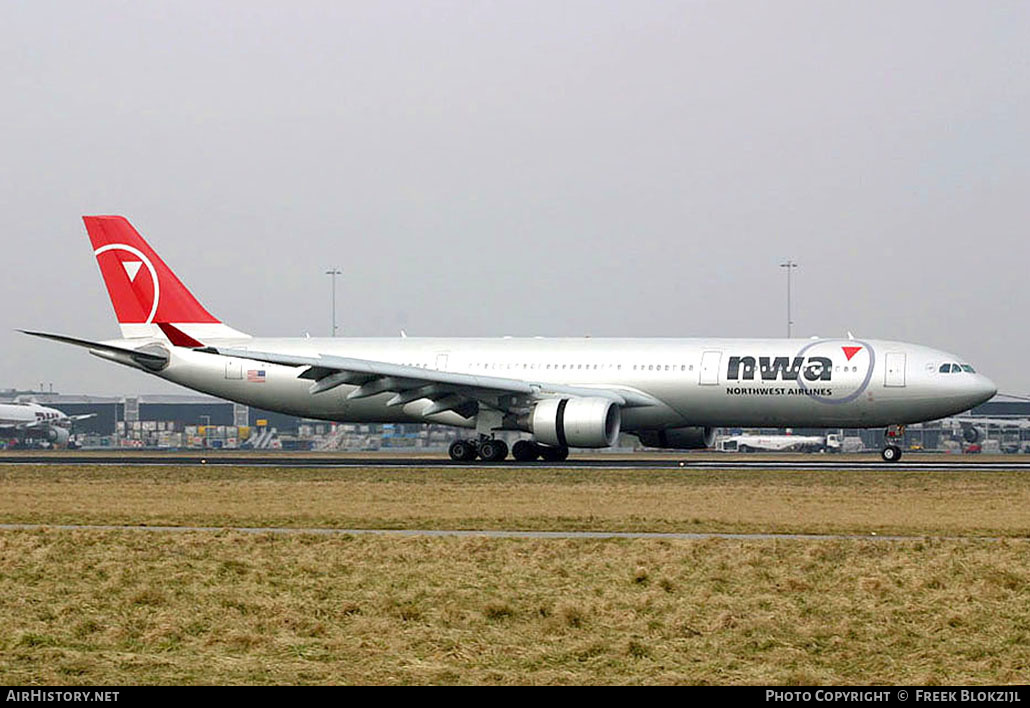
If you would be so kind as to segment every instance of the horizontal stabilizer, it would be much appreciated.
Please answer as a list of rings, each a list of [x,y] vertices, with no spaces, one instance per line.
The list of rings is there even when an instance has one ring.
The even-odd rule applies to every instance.
[[[149,345],[143,349],[133,349],[70,337],[65,335],[23,330],[17,330],[28,335],[48,339],[85,348],[93,352],[118,360],[128,359],[135,363],[152,370],[159,370],[165,367],[169,361],[169,353],[158,345]]]

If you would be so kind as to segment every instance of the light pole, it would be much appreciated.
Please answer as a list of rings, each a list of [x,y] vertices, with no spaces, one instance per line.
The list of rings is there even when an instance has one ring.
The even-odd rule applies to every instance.
[[[787,339],[791,338],[792,327],[791,304],[791,282],[792,270],[798,267],[798,264],[789,259],[785,263],[781,263],[780,267],[786,269],[787,279]]]
[[[331,290],[332,312],[332,319],[331,336],[336,337],[337,331],[336,308],[336,280],[337,276],[343,274],[338,268],[334,268],[326,271],[325,274],[331,276]]]

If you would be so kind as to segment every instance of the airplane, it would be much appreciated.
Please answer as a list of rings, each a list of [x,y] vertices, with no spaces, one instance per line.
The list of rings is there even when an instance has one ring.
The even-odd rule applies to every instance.
[[[97,414],[88,414],[69,416],[59,410],[41,405],[35,402],[17,401],[12,403],[0,403],[0,438],[15,440],[21,442],[31,439],[38,440],[54,446],[67,446],[70,438],[70,430],[74,422],[94,417]]]
[[[615,445],[621,431],[636,435],[645,446],[687,450],[711,447],[717,427],[791,427],[885,428],[884,461],[898,461],[902,450],[893,442],[907,424],[937,419],[968,410],[994,396],[997,387],[958,356],[930,348],[901,342],[851,338],[767,339],[451,338],[263,338],[240,332],[210,314],[123,216],[84,216],[84,222],[123,337],[102,342],[31,330],[24,333],[85,348],[95,355],[192,389],[247,405],[309,418],[358,423],[438,423],[468,429],[472,435],[450,444],[449,455],[455,462],[500,461],[508,458],[509,446],[494,433],[517,430],[528,435],[511,446],[515,460],[566,460],[570,448],[605,448]]]
[[[976,443],[986,437],[986,431],[991,428],[998,430],[1018,431],[1030,429],[1030,420],[1025,419],[960,415],[939,420],[940,429],[952,429],[954,436],[961,436],[964,441],[971,444]]]

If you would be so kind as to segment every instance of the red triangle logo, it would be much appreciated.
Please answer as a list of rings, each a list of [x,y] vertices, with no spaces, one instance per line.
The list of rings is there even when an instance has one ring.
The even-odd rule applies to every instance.
[[[845,354],[848,361],[850,361],[853,357],[856,354],[863,348],[859,346],[843,346],[842,349]]]

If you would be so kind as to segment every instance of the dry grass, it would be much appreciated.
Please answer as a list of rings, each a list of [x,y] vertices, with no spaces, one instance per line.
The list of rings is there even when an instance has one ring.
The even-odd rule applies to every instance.
[[[732,472],[569,470],[347,470],[61,467],[0,467],[0,522],[180,525],[732,531],[1024,536],[1000,541],[704,541],[439,538],[115,531],[0,531],[0,684],[266,683],[916,683],[1003,683],[1024,681],[1030,670],[1030,503],[1030,472]]]
[[[631,541],[349,537],[78,531],[0,533],[0,684],[272,683],[486,683],[497,684],[648,683],[878,683],[951,684],[1023,682],[1030,671],[1030,542],[688,541]]]
[[[759,532],[1028,536],[1030,531],[1030,472],[903,472],[890,470],[861,472],[494,469],[428,469],[424,470],[173,467],[83,467],[7,466],[0,468],[0,522],[296,527]]]

